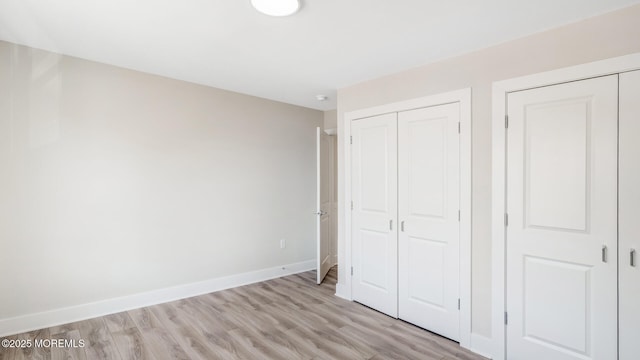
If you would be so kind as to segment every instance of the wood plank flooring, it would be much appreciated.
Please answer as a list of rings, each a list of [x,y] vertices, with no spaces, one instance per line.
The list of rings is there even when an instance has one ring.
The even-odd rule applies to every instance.
[[[315,271],[307,272],[182,300],[12,336],[7,339],[66,339],[70,341],[83,339],[87,344],[83,347],[49,347],[17,349],[0,348],[0,360],[30,359],[291,359],[371,359],[480,360],[484,358],[459,347],[457,343],[360,305],[334,296],[337,271],[333,268],[322,285],[315,285]]]

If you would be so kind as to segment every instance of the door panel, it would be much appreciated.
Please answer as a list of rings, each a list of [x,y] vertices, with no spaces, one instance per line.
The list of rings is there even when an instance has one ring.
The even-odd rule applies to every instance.
[[[331,246],[333,234],[332,223],[333,211],[332,207],[333,189],[333,163],[334,159],[333,148],[333,142],[331,137],[320,132],[318,141],[320,145],[318,150],[320,155],[319,162],[319,217],[320,241],[318,249],[318,274],[317,283],[320,284],[323,280],[333,264],[331,256],[332,252]]]
[[[352,232],[353,245],[352,254],[353,272],[352,295],[355,300],[397,318],[397,207],[396,203],[397,185],[397,129],[395,113],[378,116],[353,121],[351,126],[352,140],[352,191],[353,195]]]
[[[640,355],[640,266],[639,262],[640,244],[640,222],[637,217],[640,212],[640,71],[620,74],[620,131],[619,139],[620,143],[619,162],[619,291],[619,342],[620,360],[628,360],[637,359]]]
[[[405,278],[407,282],[407,289],[406,300],[415,302],[416,305],[428,306],[440,310],[446,310],[444,302],[445,294],[444,288],[446,283],[443,275],[446,273],[445,266],[446,249],[447,243],[433,240],[413,237],[408,237],[407,252],[409,259],[407,267],[408,274],[402,274]],[[407,310],[403,300],[400,309],[400,318],[411,321],[410,317],[406,316]]]
[[[384,230],[378,231],[363,229],[359,232],[361,244],[361,266],[359,267],[361,275],[360,279],[361,283],[378,289],[384,292],[388,289],[388,275],[389,270],[388,247],[388,231]]]
[[[399,219],[402,223],[399,234],[399,318],[455,340],[459,340],[459,312],[458,308],[459,286],[459,144],[458,123],[460,119],[458,102],[398,113],[398,149]]]
[[[590,267],[571,263],[528,256],[524,256],[524,316],[525,322],[523,331],[526,338],[543,346],[565,348],[578,354],[587,354],[588,350],[587,342],[590,325],[586,315],[590,310],[589,297],[584,295],[590,292]],[[554,298],[550,303],[546,298],[550,296]],[[549,319],[563,319],[563,321],[549,321]]]
[[[323,277],[321,270],[322,254],[322,249],[324,244],[321,214],[322,214],[321,207],[321,200],[323,182],[322,179],[322,153],[321,130],[319,126],[316,129],[316,213],[315,211],[316,219],[316,278],[317,284],[321,284]]]
[[[527,105],[526,113],[527,117],[524,121],[525,148],[525,207],[526,227],[547,228],[570,231],[586,231],[587,214],[588,186],[586,174],[590,158],[587,144],[589,127],[589,112],[590,96],[576,99],[560,100],[549,103]]]
[[[616,343],[617,325],[617,178],[617,75],[511,93],[507,96],[509,127],[507,131],[507,210],[509,223],[507,229],[507,359],[615,359],[617,355]]]
[[[399,113],[400,127],[400,154],[403,158],[401,165],[407,165],[406,173],[400,173],[407,180],[402,184],[409,187],[408,191],[412,196],[406,199],[406,204],[409,208],[408,215],[442,219],[444,217],[447,179],[447,150],[446,146],[447,134],[446,128],[449,121],[456,121],[455,116],[452,120],[438,108],[432,108]]]

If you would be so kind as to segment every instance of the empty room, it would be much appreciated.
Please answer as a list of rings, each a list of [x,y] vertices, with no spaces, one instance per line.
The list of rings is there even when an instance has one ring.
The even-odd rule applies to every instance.
[[[485,1],[351,0],[186,0],[180,1],[0,0],[0,359],[225,359],[640,360],[640,0],[489,0]]]

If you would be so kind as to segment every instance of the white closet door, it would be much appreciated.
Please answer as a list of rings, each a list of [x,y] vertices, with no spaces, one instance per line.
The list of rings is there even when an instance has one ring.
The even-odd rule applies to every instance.
[[[619,165],[619,332],[619,342],[620,360],[632,360],[640,358],[640,266],[638,262],[640,253],[640,100],[640,71],[620,74]]]
[[[398,177],[399,195],[398,199],[400,228],[399,237],[399,318],[454,340],[459,340],[459,312],[458,308],[459,288],[459,145],[458,123],[460,119],[459,103],[453,103],[398,113]]]
[[[507,358],[539,360],[592,359],[608,360],[617,358],[617,86],[617,75],[613,75],[508,94],[507,167],[507,287],[506,302],[508,320],[507,331]]]
[[[352,294],[354,300],[397,318],[397,163],[397,122],[395,113],[353,121],[351,126],[352,140],[352,191],[353,201],[352,224],[352,261],[353,265]]]

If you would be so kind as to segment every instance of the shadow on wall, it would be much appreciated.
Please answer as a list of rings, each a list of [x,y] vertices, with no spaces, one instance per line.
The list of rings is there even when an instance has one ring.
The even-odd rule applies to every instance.
[[[12,152],[21,150],[14,148],[20,143],[25,143],[32,149],[40,148],[57,141],[60,135],[62,78],[59,69],[62,55],[37,51],[26,47],[11,46],[10,57],[9,75],[11,84],[19,84],[19,87],[13,86],[9,87],[9,117],[11,125],[11,136],[25,136],[28,141],[11,141]],[[22,129],[17,119],[28,119],[28,126],[25,134],[15,130]],[[18,63],[28,63],[32,66],[16,66]]]

